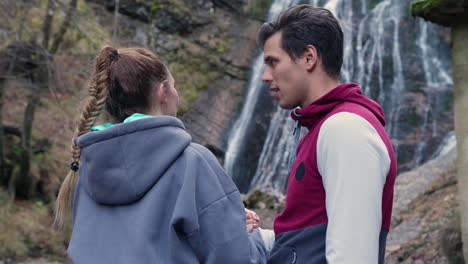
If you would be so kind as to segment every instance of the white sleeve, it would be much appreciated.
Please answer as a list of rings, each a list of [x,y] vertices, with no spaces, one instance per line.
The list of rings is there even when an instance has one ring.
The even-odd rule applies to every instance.
[[[387,148],[377,132],[368,121],[358,115],[346,112],[340,112],[327,119],[320,128],[317,145],[317,158],[318,168],[322,178],[326,194],[326,208],[328,219],[326,238],[326,255],[327,263],[332,264],[344,263],[369,264],[378,264],[379,238],[382,222],[382,195],[385,182],[390,166],[390,160]]]
[[[275,241],[275,234],[273,230],[267,229],[263,229],[259,227],[258,230],[259,232],[265,247],[268,253],[271,252],[272,249]]]

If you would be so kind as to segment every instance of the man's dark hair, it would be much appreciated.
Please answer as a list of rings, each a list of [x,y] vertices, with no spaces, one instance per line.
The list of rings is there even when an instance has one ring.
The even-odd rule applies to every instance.
[[[268,23],[264,23],[259,30],[257,41],[259,45],[264,46],[266,41],[273,35],[278,32],[282,32],[281,46],[289,55],[294,61],[303,54],[307,45],[312,45],[317,49],[318,55],[322,60],[326,73],[332,77],[338,78],[343,61],[343,33],[337,20],[329,10],[308,5],[297,5],[287,9],[280,14],[276,21]]]

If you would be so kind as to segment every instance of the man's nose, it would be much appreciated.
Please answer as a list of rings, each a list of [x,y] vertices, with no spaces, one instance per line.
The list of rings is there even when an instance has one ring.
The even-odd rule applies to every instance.
[[[268,83],[272,82],[272,76],[269,70],[267,69],[265,69],[262,75],[261,80],[266,83]]]

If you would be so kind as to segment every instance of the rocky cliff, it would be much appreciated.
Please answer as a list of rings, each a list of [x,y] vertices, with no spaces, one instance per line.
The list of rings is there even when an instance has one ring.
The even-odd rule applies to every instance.
[[[156,1],[120,0],[118,4],[119,17],[118,21],[118,37],[125,40],[120,44],[131,46],[145,46],[157,52],[167,63],[176,81],[176,87],[181,97],[181,102],[179,115],[184,122],[194,141],[208,147],[219,157],[224,156],[224,136],[228,131],[229,122],[238,109],[248,76],[251,59],[256,52],[255,35],[260,23],[258,9],[251,13],[252,1],[194,0],[160,0]],[[116,0],[86,0],[102,15],[101,23],[109,28],[115,20]],[[107,12],[98,11],[104,7]]]
[[[399,175],[396,181],[394,197],[394,205],[392,225],[387,241],[386,263],[463,263],[462,252],[462,245],[460,229],[460,211],[457,191],[456,168],[456,151],[454,147],[447,154],[430,161],[416,169]]]
[[[464,16],[468,10],[468,0],[447,0],[443,1],[429,0],[419,0],[411,3],[411,9],[410,11],[413,16],[418,16],[422,17],[427,20],[433,22],[446,26],[451,26],[457,23]]]

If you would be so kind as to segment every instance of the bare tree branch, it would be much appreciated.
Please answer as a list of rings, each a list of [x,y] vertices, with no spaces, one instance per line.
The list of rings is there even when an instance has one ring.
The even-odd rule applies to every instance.
[[[70,25],[80,32],[80,33],[88,42],[94,49],[97,49],[99,47],[93,42],[92,37],[91,37],[81,28],[79,24],[81,23],[82,25],[83,21],[80,21],[80,23],[77,23],[76,20],[76,16],[69,18],[68,17]],[[59,11],[66,13],[67,11],[65,10],[68,10],[66,5],[60,1],[56,0],[52,0],[55,2],[56,7],[60,7]]]
[[[46,15],[43,26],[43,42],[42,46],[46,49],[48,49],[49,45],[49,41],[52,25],[54,14],[55,5],[54,4],[54,0],[48,0],[47,10],[46,11]]]
[[[58,32],[55,36],[51,49],[49,50],[51,54],[55,54],[63,40],[63,38],[70,24],[70,22],[73,16],[77,6],[77,0],[71,0],[66,15],[62,24]]]
[[[115,40],[117,39],[118,31],[118,22],[119,10],[120,6],[119,5],[120,1],[119,0],[115,0],[114,20],[113,29],[113,34],[112,38]]]

